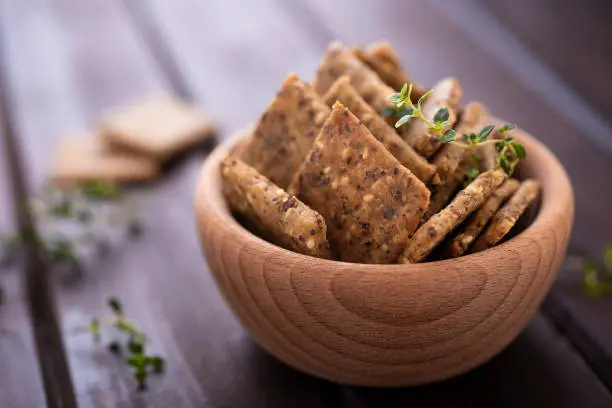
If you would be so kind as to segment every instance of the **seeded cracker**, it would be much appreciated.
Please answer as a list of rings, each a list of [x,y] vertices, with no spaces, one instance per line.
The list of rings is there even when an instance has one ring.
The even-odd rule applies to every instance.
[[[528,207],[536,200],[539,189],[539,183],[534,180],[527,180],[522,182],[519,188],[505,205],[495,213],[490,223],[485,230],[478,238],[472,247],[470,252],[478,252],[493,246],[497,244],[512,228]]]
[[[445,184],[452,180],[453,174],[459,165],[466,151],[463,147],[448,143],[443,145],[434,158],[433,163],[436,167],[436,174],[432,180],[432,184],[441,185]],[[473,102],[465,107],[461,115],[458,123],[455,129],[457,133],[458,140],[462,138],[463,134],[478,133],[482,126],[482,121],[487,113],[484,106],[479,103]]]
[[[462,89],[458,81],[453,78],[446,78],[439,81],[432,89],[432,91],[422,104],[422,110],[423,114],[428,120],[433,121],[434,116],[437,111],[442,108],[447,108],[449,112],[449,127],[452,127],[456,119],[456,110],[462,95]],[[420,120],[413,120],[409,122],[404,138],[410,146],[422,155],[427,158],[431,157],[438,149],[441,143],[436,135],[431,133],[424,121]]]
[[[304,254],[322,258],[330,258],[329,247],[326,237],[326,224],[321,215],[287,193],[255,170],[238,159],[227,156],[221,164],[223,183],[223,192],[231,208],[245,216],[252,221],[261,233],[275,243],[281,246]]]
[[[331,114],[322,129],[300,170],[297,187],[301,199],[324,216],[328,224],[328,235],[333,249],[337,250],[342,260],[351,262],[370,263],[394,263],[407,243],[408,236],[416,227],[429,202],[429,191],[421,181],[395,159],[371,134],[348,109],[338,102],[333,105]]]
[[[119,108],[107,113],[99,125],[102,139],[111,146],[121,149],[134,151],[157,161],[162,162],[179,153],[202,143],[214,137],[216,126],[207,115],[197,108],[168,96],[147,99],[141,103],[130,106]]]
[[[400,90],[404,84],[414,83],[412,94],[415,101],[425,93],[422,86],[413,82],[403,67],[398,56],[389,42],[382,42],[380,43],[371,45],[365,49],[354,49],[353,51],[356,56],[378,74],[385,83],[395,90]]]
[[[338,78],[343,75],[348,75],[350,78],[350,83],[360,95],[376,112],[380,112],[385,108],[392,105],[386,100],[387,96],[394,92],[393,89],[386,85],[378,75],[360,60],[349,50],[343,49],[341,43],[335,42],[329,46],[323,59],[318,69],[313,85],[316,92],[320,95],[324,95]]]
[[[400,263],[415,263],[423,261],[440,242],[469,215],[485,203],[487,199],[504,180],[505,174],[500,168],[480,175],[464,189],[460,191],[452,202],[440,212],[434,215],[417,230],[408,242],[407,246],[400,259]]]
[[[329,113],[330,109],[313,90],[311,87],[301,82],[297,76],[290,74],[285,80],[275,98],[260,119],[253,134],[252,140],[242,153],[245,161],[276,184],[283,188],[287,188],[302,161],[311,148],[313,143]]]
[[[70,185],[84,181],[101,180],[112,182],[131,182],[151,180],[159,175],[160,170],[158,164],[149,158],[140,156],[132,152],[114,151],[109,149],[93,134],[76,135],[61,139],[58,144],[57,151],[57,157],[52,172],[52,178],[57,182],[63,185]]]
[[[332,106],[334,102],[339,101],[351,111],[368,129],[377,140],[380,141],[399,162],[414,173],[420,180],[426,183],[431,178],[435,171],[435,167],[429,163],[404,142],[391,126],[363,100],[354,88],[350,85],[348,76],[341,76],[334,84],[326,94],[324,99],[328,105]]]
[[[448,252],[453,257],[458,257],[462,255],[475,240],[496,212],[505,201],[516,192],[519,187],[520,182],[514,179],[508,179],[490,196],[482,207],[475,213],[471,215],[461,229],[460,233],[456,235],[449,245]]]
[[[440,211],[449,203],[465,179],[465,172],[474,166],[474,161],[468,151],[465,151],[462,160],[450,179],[446,184],[432,185],[430,186],[431,194],[431,200],[430,205],[425,213],[421,222],[423,223]]]

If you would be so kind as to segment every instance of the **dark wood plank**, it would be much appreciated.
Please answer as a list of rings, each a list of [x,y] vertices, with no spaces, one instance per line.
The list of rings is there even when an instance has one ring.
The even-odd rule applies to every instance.
[[[527,0],[479,0],[505,26],[559,75],[578,94],[607,119],[612,115],[612,83],[607,79],[612,69],[612,44],[609,40],[612,36],[612,27],[609,20],[612,15],[612,4],[605,0],[547,0],[535,2]]]
[[[593,375],[575,359],[569,347],[555,335],[546,322],[540,317],[536,317],[518,339],[499,355],[485,365],[459,377],[429,386],[399,390],[381,390],[358,388],[347,388],[344,394],[345,405],[352,407],[389,407],[422,406],[435,408],[490,407],[560,407],[574,408],[579,406],[598,407],[609,407],[612,401]]]
[[[572,342],[574,346],[608,389],[612,390],[612,327],[610,313],[612,309],[612,296],[604,296],[597,298],[588,298],[582,288],[582,271],[574,269],[567,268],[555,284],[555,289],[549,296],[542,307],[549,314],[554,321],[559,331],[565,334]]]
[[[19,266],[21,259],[16,255],[12,261],[0,266],[0,323],[0,379],[0,399],[10,408],[24,407],[29,408],[44,406],[45,402],[45,395],[37,361],[32,330],[30,325],[25,297],[23,292],[22,277]],[[0,235],[12,234],[16,228],[14,206],[12,201],[11,180],[3,135],[0,135]]]
[[[286,406],[327,406],[334,386],[288,369],[255,348],[224,304],[205,265],[193,228],[192,189],[202,158],[195,154],[180,166],[176,167],[152,189],[135,190],[132,195],[141,200],[143,215],[148,222],[147,232],[141,240],[133,242],[118,241],[105,259],[83,259],[86,267],[80,279],[63,280],[61,271],[57,271],[57,291],[69,361],[79,406],[215,407]],[[28,164],[31,186],[40,186],[50,163],[53,145],[61,132],[81,128],[92,122],[103,108],[170,87],[173,83],[162,72],[120,1],[90,1],[62,0],[51,3],[39,0],[29,2],[9,1],[1,21],[10,33],[7,73],[14,98],[13,113],[23,142],[21,152]],[[167,374],[153,381],[151,392],[138,394],[133,380],[123,366],[103,349],[94,345],[89,337],[74,334],[73,329],[104,310],[108,296],[116,296],[124,301],[127,314],[142,325],[151,338],[151,347],[168,359]],[[227,66],[218,70],[223,82],[212,76],[205,78],[217,92],[210,97],[199,89],[197,101],[208,101],[227,92],[238,71]],[[229,8],[209,9],[210,28],[222,32],[222,23]],[[260,108],[247,98],[241,116],[254,117]],[[273,77],[274,85],[267,84],[269,98],[282,78]],[[231,105],[233,100],[227,96],[221,101]],[[243,12],[243,20],[253,12]]]

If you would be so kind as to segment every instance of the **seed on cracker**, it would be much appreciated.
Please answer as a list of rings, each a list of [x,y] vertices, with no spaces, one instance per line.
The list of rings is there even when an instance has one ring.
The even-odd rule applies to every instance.
[[[322,258],[330,258],[329,247],[326,236],[326,225],[322,216],[304,204],[294,196],[290,195],[254,169],[238,159],[228,156],[221,163],[221,171],[223,179],[223,192],[232,210],[241,214],[254,224],[259,232],[271,241],[283,247],[304,254]]]
[[[338,78],[343,75],[348,75],[350,78],[350,82],[360,95],[376,112],[380,112],[387,107],[391,107],[391,104],[386,100],[387,96],[393,93],[393,89],[386,85],[378,75],[358,58],[349,49],[344,49],[340,43],[334,42],[329,46],[323,59],[318,69],[313,85],[314,88],[319,95],[324,95]]]
[[[481,251],[497,244],[512,228],[516,223],[520,217],[526,210],[537,199],[539,188],[539,183],[534,180],[527,180],[522,182],[519,188],[505,205],[496,212],[491,221],[483,233],[477,239],[469,251],[474,252]]]
[[[464,189],[460,191],[450,204],[441,211],[433,216],[418,229],[410,239],[399,261],[401,263],[415,263],[423,261],[439,243],[472,213],[479,208],[504,180],[505,174],[500,168],[480,175]]]
[[[370,106],[365,102],[350,83],[350,78],[345,75],[338,79],[325,95],[324,99],[330,107],[337,101],[341,102],[347,108],[363,123],[377,140],[380,141],[399,162],[414,173],[419,179],[426,183],[431,178],[435,171],[435,167],[429,163],[409,146],[404,141],[386,121]]]
[[[443,145],[435,156],[432,163],[436,166],[436,174],[432,180],[432,184],[437,185],[442,185],[447,183],[452,180],[453,174],[459,165],[467,150],[463,147],[448,143]],[[484,117],[486,116],[486,111],[483,105],[476,102],[472,102],[465,107],[459,118],[458,124],[455,129],[459,138],[464,134],[477,133],[480,131]]]
[[[303,84],[295,74],[290,74],[283,83],[275,98],[268,107],[256,126],[251,142],[243,153],[244,161],[256,169],[276,184],[283,188],[287,188],[293,176],[311,147],[329,113],[330,109],[308,84]]]
[[[458,81],[453,78],[445,78],[436,83],[422,104],[422,113],[428,120],[432,121],[437,111],[442,108],[447,108],[449,112],[449,124],[448,128],[452,127],[456,119],[456,113],[457,107],[462,96],[462,89]],[[409,145],[426,158],[430,157],[437,151],[441,144],[438,136],[430,131],[423,120],[411,120],[403,136]]]
[[[418,100],[425,92],[422,86],[412,81],[402,65],[399,57],[389,42],[382,42],[377,44],[373,44],[364,49],[355,48],[353,51],[356,56],[378,74],[385,83],[395,90],[400,90],[404,84],[408,84],[413,83],[412,97],[414,101]]]
[[[503,204],[519,189],[520,182],[514,179],[508,179],[500,186],[494,192],[480,209],[469,217],[465,224],[449,244],[446,252],[453,257],[459,257],[466,251],[478,236],[499,208]]]
[[[134,151],[161,162],[181,152],[198,145],[214,137],[216,126],[207,115],[200,110],[183,102],[167,96],[153,98],[134,105],[120,108],[109,112],[104,116],[99,125],[102,138],[109,144],[115,147]]]
[[[347,108],[337,101],[333,106],[332,111],[300,169],[295,188],[303,201],[322,214],[327,221],[330,243],[344,261],[367,263],[394,263],[407,243],[408,236],[416,227],[429,202],[429,191],[419,179],[396,160],[389,152]]]
[[[64,185],[71,185],[86,181],[100,180],[112,182],[130,182],[150,180],[158,176],[160,170],[158,164],[149,158],[130,152],[118,151],[110,149],[95,135],[84,132],[83,134],[75,135],[60,139],[57,149],[57,155],[52,172],[52,178],[57,182]]]

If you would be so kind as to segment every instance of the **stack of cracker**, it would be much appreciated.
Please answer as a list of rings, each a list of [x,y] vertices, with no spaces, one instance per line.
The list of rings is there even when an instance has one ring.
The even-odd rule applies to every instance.
[[[52,179],[62,185],[69,186],[85,181],[100,180],[110,182],[138,182],[152,180],[159,176],[163,163],[176,155],[214,137],[216,127],[209,117],[196,108],[169,96],[157,96],[138,103],[108,111],[100,120],[96,129],[66,136],[58,144],[56,160],[52,172]]]
[[[412,82],[392,47],[387,43],[375,44],[366,48],[347,49],[338,43],[332,43],[325,54],[312,85],[290,74],[250,134],[222,161],[223,192],[231,209],[248,220],[254,231],[274,244],[307,255],[358,263],[413,263],[431,260],[433,256],[454,257],[488,248],[500,242],[538,195],[539,185],[535,180],[518,181],[507,177],[504,171],[494,165],[495,149],[468,149],[450,144],[442,145],[421,120],[414,120],[399,133],[380,112],[389,106],[387,96],[407,83]],[[449,110],[449,123],[460,135],[479,131],[487,122],[486,108],[479,102],[471,102],[461,108],[462,87],[455,78],[444,78],[433,86],[422,106],[423,112],[430,120],[440,108]],[[480,174],[472,181],[467,183],[466,170],[477,169]],[[416,85],[416,98],[424,94],[423,86]]]

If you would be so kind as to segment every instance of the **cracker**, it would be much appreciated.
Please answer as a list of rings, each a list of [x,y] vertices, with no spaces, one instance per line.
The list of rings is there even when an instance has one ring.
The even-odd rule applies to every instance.
[[[520,182],[514,179],[508,179],[500,186],[496,190],[487,200],[483,206],[475,213],[471,215],[459,232],[449,244],[446,252],[453,257],[461,256],[475,240],[499,208],[503,204],[519,189]]]
[[[381,142],[398,161],[415,174],[423,182],[428,182],[435,172],[435,167],[429,163],[404,142],[402,138],[398,135],[392,127],[388,125],[384,119],[367,104],[350,84],[350,78],[347,76],[341,76],[334,84],[326,94],[324,98],[328,105],[332,106],[334,102],[339,101],[351,111],[368,129],[377,140]]]
[[[228,155],[221,164],[223,183],[223,191],[231,209],[243,215],[255,225],[260,233],[271,241],[285,248],[304,254],[322,258],[330,258],[329,247],[326,236],[326,225],[322,216],[307,206],[295,197],[287,193],[257,171],[240,160]]]
[[[342,260],[351,262],[372,263],[394,263],[407,243],[409,235],[416,227],[429,202],[429,191],[421,181],[395,159],[389,152],[348,109],[337,101],[300,170],[296,188],[301,199],[324,216],[328,224],[328,235],[333,249],[337,250]]]
[[[287,188],[293,176],[306,155],[309,151],[324,122],[330,113],[330,109],[311,87],[301,82],[296,75],[290,74],[286,78],[276,96],[260,119],[253,134],[252,141],[243,153],[244,161],[256,169],[276,184],[283,188]]]
[[[394,91],[371,69],[354,55],[350,50],[344,49],[340,43],[334,42],[329,46],[323,59],[318,69],[313,85],[316,92],[320,95],[324,95],[338,78],[343,75],[348,75],[350,78],[350,82],[364,100],[377,112],[381,112],[384,108],[393,106],[385,99]]]
[[[424,88],[419,84],[412,81],[402,65],[399,57],[389,42],[380,42],[382,43],[373,44],[364,49],[357,48],[353,50],[354,54],[363,62],[376,72],[383,81],[394,90],[398,91],[402,88],[404,84],[408,84],[413,83],[412,98],[416,102],[425,92]]]
[[[195,146],[213,137],[216,131],[216,125],[200,110],[183,102],[168,96],[152,98],[137,104],[116,109],[107,113],[100,122],[99,127],[102,138],[111,145],[124,149],[128,149],[150,157],[158,161],[164,161],[179,153]]]
[[[456,169],[448,182],[444,184],[430,185],[431,195],[431,202],[421,222],[425,222],[435,214],[442,210],[451,200],[460,187],[464,180],[466,171],[474,166],[474,161],[470,153],[466,151],[459,165]]]
[[[518,189],[506,204],[496,212],[491,221],[485,230],[478,238],[472,247],[470,252],[478,252],[493,246],[497,244],[512,228],[516,223],[520,217],[526,210],[537,199],[539,188],[539,183],[532,179],[523,181]]]
[[[57,155],[51,176],[57,183],[69,185],[85,181],[100,180],[114,182],[130,182],[151,180],[159,175],[160,170],[158,164],[149,158],[130,152],[110,150],[96,135],[84,132],[80,135],[75,135],[60,139],[57,148]]]
[[[423,261],[438,244],[473,212],[478,209],[504,180],[505,174],[500,168],[480,175],[464,189],[460,191],[450,204],[441,211],[433,216],[417,230],[408,242],[405,250],[400,258],[400,263],[414,263]]]
[[[453,78],[444,78],[434,85],[429,95],[422,104],[422,110],[423,114],[427,119],[432,120],[436,112],[442,108],[447,108],[449,112],[449,127],[452,127],[456,119],[456,111],[460,100],[462,96],[462,89],[458,81]],[[428,128],[426,124],[423,120],[413,120],[410,121],[404,134],[405,139],[409,145],[426,158],[430,157],[437,151],[441,144],[437,135],[433,134]]]
[[[437,185],[445,184],[452,180],[453,174],[459,165],[466,151],[463,147],[447,143],[442,146],[432,162],[436,167],[436,174],[432,180],[432,184]],[[486,113],[485,107],[481,104],[476,102],[472,102],[466,106],[460,116],[459,121],[455,129],[459,138],[464,134],[477,133],[481,130],[481,125]]]

